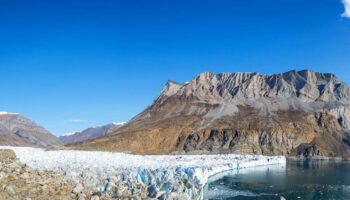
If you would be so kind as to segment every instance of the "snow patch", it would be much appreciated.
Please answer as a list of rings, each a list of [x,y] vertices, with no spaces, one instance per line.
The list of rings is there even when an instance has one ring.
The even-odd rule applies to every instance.
[[[19,115],[19,113],[13,113],[4,111],[0,111],[0,115]]]
[[[62,136],[71,136],[76,134],[80,132],[69,132],[67,133],[66,133]]]
[[[121,126],[127,123],[125,122],[114,122],[113,125]]]

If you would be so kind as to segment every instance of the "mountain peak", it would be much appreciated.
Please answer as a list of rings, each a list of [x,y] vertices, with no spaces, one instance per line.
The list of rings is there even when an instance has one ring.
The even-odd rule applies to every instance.
[[[168,81],[161,94],[152,106],[155,109],[161,107],[162,103],[169,101],[178,101],[178,99],[213,105],[222,105],[220,112],[215,114],[209,113],[208,116],[219,116],[226,113],[237,111],[237,106],[250,106],[268,113],[278,110],[298,109],[304,111],[310,111],[310,110],[331,108],[336,105],[349,106],[350,98],[350,87],[336,78],[333,74],[316,72],[312,70],[292,70],[287,72],[275,74],[267,75],[254,72],[244,72],[222,73],[216,74],[209,72],[204,72],[193,78],[191,82],[187,83],[177,83],[172,81]],[[166,108],[172,110],[167,115],[182,113],[191,113],[193,110],[186,110],[185,102],[182,102],[183,108],[179,109]],[[338,113],[337,117],[342,116],[345,127],[350,128],[350,119],[346,118],[344,113]],[[232,111],[227,111],[228,107]]]
[[[43,148],[55,146],[61,145],[57,138],[48,131],[34,122],[27,118],[17,113],[0,112],[0,145],[20,146],[24,146],[45,147]]]
[[[198,79],[208,79],[209,77],[209,79],[213,77],[214,75],[215,77],[215,74],[211,72],[204,72],[200,74],[195,78]]]
[[[179,83],[169,80],[168,80],[166,84],[161,93],[161,95],[166,96],[171,96],[177,93],[180,88],[184,85],[186,84],[183,84]]]
[[[168,82],[162,93],[163,98],[175,95],[187,97],[191,96],[206,101],[214,98],[216,103],[217,100],[236,101],[242,101],[253,100],[257,98],[273,98],[280,97],[289,98],[293,97],[305,102],[317,101],[328,102],[334,101],[349,102],[349,95],[343,93],[348,90],[348,86],[345,85],[332,74],[315,72],[311,70],[302,70],[300,71],[293,70],[279,74],[266,75],[255,72],[222,73],[216,74],[209,72],[202,73],[197,76],[188,84],[182,83]],[[343,87],[338,87],[340,83]]]
[[[204,72],[195,77],[188,83],[176,83],[172,81],[167,83],[159,97],[151,105],[125,125],[107,136],[77,145],[83,147],[94,147],[122,151],[142,153],[187,152],[239,153],[268,154],[280,154],[292,156],[306,155],[329,156],[337,156],[350,155],[349,135],[343,134],[350,131],[350,90],[348,85],[338,80],[334,75],[307,70],[298,71],[294,70],[287,72],[267,75],[253,72],[219,73]],[[344,153],[338,149],[345,149],[349,152]]]

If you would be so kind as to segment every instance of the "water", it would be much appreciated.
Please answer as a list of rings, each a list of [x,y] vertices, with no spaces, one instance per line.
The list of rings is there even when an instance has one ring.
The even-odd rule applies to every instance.
[[[225,173],[212,178],[211,182],[207,185],[204,194],[204,199],[209,200],[253,200],[257,199],[262,200],[280,200],[281,196],[288,200],[292,199],[315,200],[327,200],[331,199],[340,200],[350,200],[350,163],[342,162],[320,161],[289,161],[286,166],[274,166],[260,167]]]

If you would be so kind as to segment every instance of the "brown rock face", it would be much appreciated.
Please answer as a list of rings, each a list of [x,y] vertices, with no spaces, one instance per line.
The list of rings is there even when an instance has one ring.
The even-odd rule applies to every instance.
[[[347,136],[334,117],[326,113],[317,116],[300,111],[278,111],[272,116],[267,116],[263,117],[253,110],[241,108],[241,112],[234,116],[227,116],[215,121],[210,128],[180,137],[176,146],[179,151],[191,152],[222,153],[254,154],[275,155],[302,156],[308,157],[311,156],[322,156],[329,157],[340,156],[342,157],[348,155],[350,149],[343,141]],[[327,124],[321,122],[326,120]]]
[[[48,131],[34,122],[19,114],[15,113],[8,113],[0,112],[0,146],[24,146],[41,147],[46,148],[61,145],[60,141],[53,135]]]
[[[127,152],[151,154],[186,153],[240,153],[295,156],[308,157],[350,157],[350,136],[349,132],[350,122],[350,89],[346,84],[338,80],[331,74],[324,74],[306,70],[302,71],[292,71],[280,74],[266,75],[255,73],[224,73],[216,75],[211,73],[204,73],[194,78],[191,82],[180,84],[169,81],[160,95],[153,104],[121,128],[107,136],[90,141],[76,144],[75,148],[123,151]]]

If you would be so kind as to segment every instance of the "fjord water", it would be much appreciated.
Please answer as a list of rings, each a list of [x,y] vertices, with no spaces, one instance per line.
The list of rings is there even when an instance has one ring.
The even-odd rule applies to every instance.
[[[332,199],[337,200],[350,200],[350,162],[320,161],[288,161],[286,166],[281,165],[261,167],[228,172],[213,178],[210,183],[206,186],[204,193],[204,199],[209,200],[215,200],[219,199],[226,200],[280,200],[282,195],[285,199],[326,200]]]

